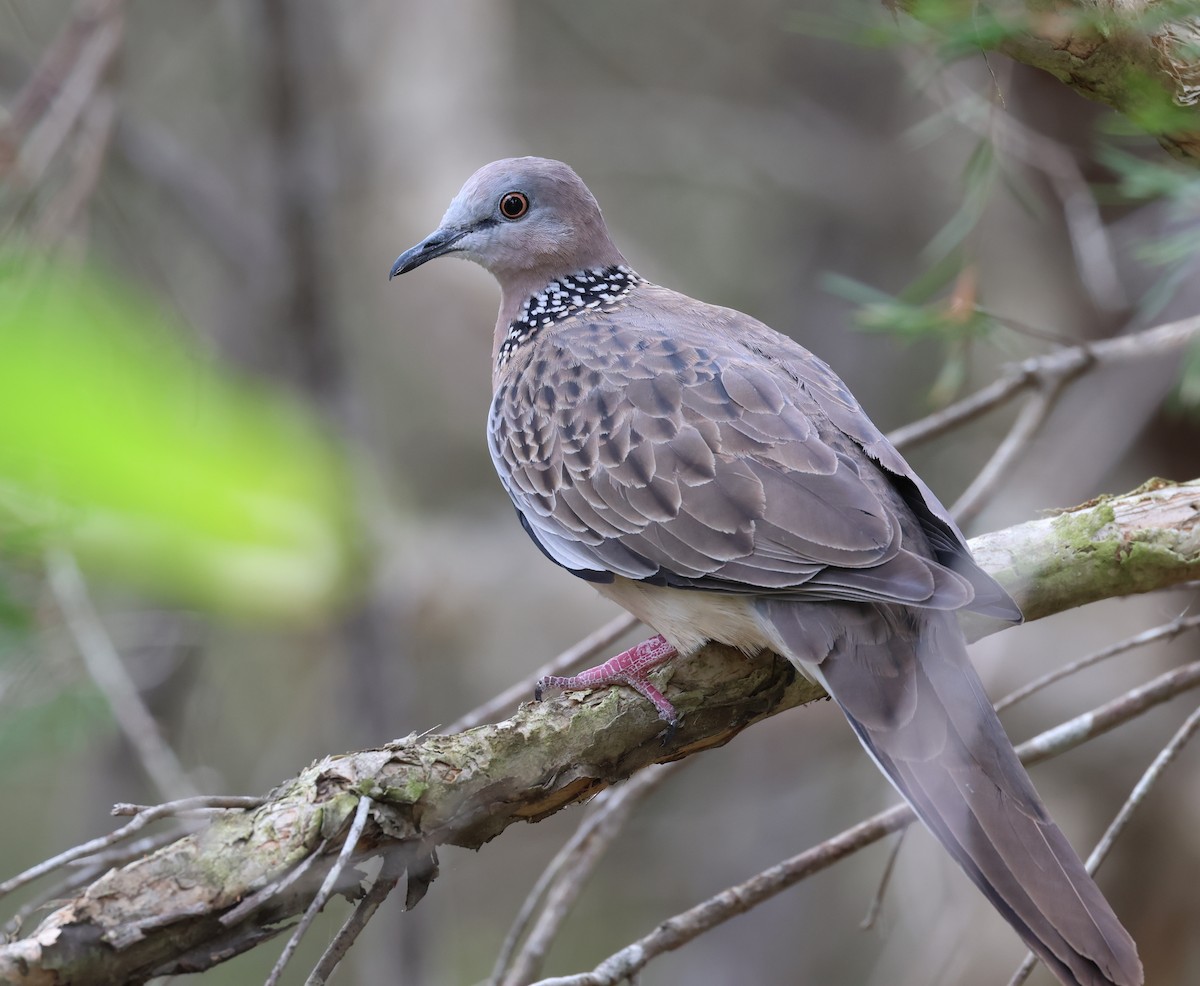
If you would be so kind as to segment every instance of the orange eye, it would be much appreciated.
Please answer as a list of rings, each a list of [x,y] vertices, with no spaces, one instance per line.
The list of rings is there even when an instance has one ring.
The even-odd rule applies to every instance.
[[[519,219],[525,215],[529,207],[529,200],[524,193],[516,191],[510,191],[501,196],[498,207],[502,216],[509,220]]]

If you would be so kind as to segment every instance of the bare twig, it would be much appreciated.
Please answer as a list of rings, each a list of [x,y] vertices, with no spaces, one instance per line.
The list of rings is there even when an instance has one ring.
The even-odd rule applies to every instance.
[[[68,875],[44,888],[18,908],[0,929],[0,939],[8,940],[18,935],[23,924],[31,915],[51,902],[75,891],[88,884],[100,874],[112,867],[123,865],[133,859],[149,854],[179,838],[179,829],[173,828],[69,863],[74,868]]]
[[[1134,787],[1130,795],[1086,861],[1086,868],[1089,874],[1095,874],[1124,830],[1137,807],[1141,804],[1167,768],[1175,759],[1200,728],[1200,708],[1196,708],[1167,744],[1155,758]],[[1038,959],[1031,953],[1027,953],[1021,965],[1010,980],[1008,986],[1021,986],[1036,965]]]
[[[119,866],[132,859],[149,853],[179,837],[178,829],[167,829],[156,834],[143,837],[72,862],[68,865],[74,868],[75,875],[70,882],[84,879],[86,873],[94,870],[102,871],[113,866]]]
[[[123,37],[123,0],[83,0],[74,16],[87,19],[92,28],[66,68],[66,74],[55,87],[53,97],[46,103],[45,111],[28,130],[17,157],[17,169],[22,181],[30,186],[38,184],[52,160],[92,100],[120,47]]]
[[[56,100],[60,98],[67,81],[77,69],[87,45],[92,42],[97,30],[104,25],[111,11],[124,0],[82,0],[66,25],[46,48],[25,84],[11,101],[6,119],[0,127],[0,176],[4,175],[15,160],[19,149],[33,127],[51,111]]]
[[[887,436],[894,446],[901,449],[932,439],[973,420],[1006,403],[1019,393],[1032,386],[1031,374],[1016,372],[1006,375],[985,386],[971,395],[936,411],[919,420],[893,430]]]
[[[240,809],[253,809],[263,804],[265,799],[256,796],[214,795],[197,795],[162,804],[151,806],[138,805],[127,803],[115,803],[109,813],[114,816],[126,816],[153,813],[155,818],[172,816],[183,817],[196,813],[205,813],[217,810]]]
[[[336,967],[383,902],[396,887],[405,870],[405,862],[401,854],[385,854],[381,868],[370,888],[330,943],[305,982],[305,986],[323,986]]]
[[[1128,301],[1117,271],[1115,253],[1090,186],[1071,150],[1049,136],[1037,132],[1012,114],[994,112],[993,103],[980,96],[951,71],[938,74],[944,89],[943,104],[955,118],[978,134],[990,140],[997,150],[1044,174],[1047,178],[1060,202],[1081,283],[1097,308],[1112,311],[1126,307]]]
[[[905,829],[900,832],[888,855],[877,889],[870,903],[866,914],[860,925],[860,930],[868,930],[873,927],[882,908],[883,900],[891,881],[897,859],[904,842]]]
[[[303,936],[332,894],[358,843],[370,814],[372,799],[365,795],[360,798],[352,823],[335,862],[327,874],[318,892],[305,911],[265,982],[265,986],[276,986],[286,966]]]
[[[585,819],[543,872],[527,897],[504,942],[494,965],[490,983],[508,986],[523,986],[537,975],[549,947],[589,876],[642,800],[677,771],[685,761],[648,768],[618,788],[609,789],[598,796],[594,803],[595,810]],[[514,956],[517,944],[533,920],[533,915],[544,900],[541,915],[533,925],[523,948]]]
[[[90,599],[84,579],[73,557],[64,549],[50,549],[45,557],[49,584],[90,676],[107,700],[117,724],[137,755],[146,773],[160,793],[169,798],[191,797],[198,793],[175,754],[163,738],[156,722],[142,700]]]
[[[74,173],[64,188],[57,193],[34,225],[32,232],[33,238],[44,245],[52,245],[58,242],[76,221],[94,192],[99,181],[115,124],[116,104],[111,94],[102,89],[93,98],[83,114],[79,137],[76,143]]]
[[[1160,752],[1139,780],[1128,798],[1090,855],[1086,863],[1089,873],[1095,873],[1111,851],[1113,846],[1126,827],[1133,813],[1144,800],[1167,768],[1177,757],[1200,728],[1200,708],[1196,708],[1168,743]]]
[[[1200,660],[1163,673],[1150,681],[1089,712],[1084,713],[1025,742],[1017,748],[1023,764],[1034,765],[1090,740],[1174,697],[1200,685]]]
[[[916,820],[908,805],[900,805],[876,815],[811,848],[659,924],[654,931],[604,960],[590,972],[541,980],[535,986],[614,986],[636,975],[654,957],[682,946],[706,931],[742,913],[813,874]],[[1023,763],[1030,765],[1067,751],[1200,684],[1200,661],[1164,674],[1108,703],[1045,732],[1016,748]]]
[[[1104,29],[1096,30],[1095,5],[1076,0],[1056,6],[1053,24],[1038,14],[1046,8],[1033,3],[1018,5],[1032,14],[1021,24],[1013,24],[987,46],[1012,58],[1049,73],[1071,88],[1131,115],[1138,123],[1153,118],[1152,129],[1160,143],[1176,157],[1194,163],[1200,156],[1200,95],[1195,60],[1195,47],[1200,31],[1189,4],[1162,6],[1168,15],[1146,21],[1146,4],[1115,4],[1108,8]],[[939,7],[936,14],[914,0],[900,0],[897,6],[937,30],[954,34],[959,25]],[[1145,115],[1148,106],[1156,108],[1152,118]]]
[[[1181,350],[1200,332],[1200,316],[1194,316],[1139,332],[1078,346],[1062,348],[1047,354],[1022,361],[997,380],[973,394],[916,422],[892,431],[888,437],[897,448],[908,447],[933,438],[1005,404],[1020,392],[1054,381],[1066,383],[1092,365],[1107,365],[1162,357]]]
[[[996,492],[1006,476],[1010,474],[1012,465],[1025,450],[1041,428],[1055,405],[1063,386],[1062,381],[1056,380],[1048,383],[1034,393],[1021,410],[1008,433],[988,461],[949,510],[959,524],[964,526],[974,519]]]
[[[311,870],[324,854],[330,839],[322,839],[314,849],[299,863],[279,878],[270,882],[245,898],[236,906],[220,916],[221,925],[232,928],[256,910],[295,884]]]
[[[1200,627],[1200,616],[1185,616],[1181,615],[1170,622],[1142,632],[1103,648],[1075,661],[1066,664],[1036,678],[1000,699],[995,705],[997,712],[1003,711],[1061,679],[1132,649],[1162,640],[1170,640],[1188,630]]]
[[[108,834],[75,847],[42,862],[5,881],[0,884],[0,897],[4,896],[61,866],[77,861],[114,845],[132,836],[153,821],[199,808],[213,807],[232,808],[249,808],[261,803],[261,799],[198,796],[143,809],[130,822]]]
[[[636,618],[626,613],[615,618],[564,651],[528,676],[526,680],[517,683],[458,719],[447,727],[445,732],[452,733],[460,732],[490,720],[524,699],[531,697],[533,689],[531,683],[550,675],[561,675],[606,649],[638,623]]]

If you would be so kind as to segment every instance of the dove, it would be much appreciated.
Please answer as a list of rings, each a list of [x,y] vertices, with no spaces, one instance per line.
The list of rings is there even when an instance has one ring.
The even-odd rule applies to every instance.
[[[1144,981],[1136,946],[1047,810],[1020,762],[967,655],[959,610],[1019,623],[1022,613],[1003,588],[977,565],[947,509],[882,434],[832,368],[797,342],[739,311],[711,305],[650,282],[635,271],[614,244],[595,198],[575,172],[561,162],[527,156],[488,163],[467,180],[433,233],[395,260],[392,278],[445,255],[474,261],[495,276],[502,294],[491,348],[493,393],[487,432],[491,458],[526,532],[545,556],[625,608],[657,633],[653,638],[577,676],[543,679],[538,688],[579,689],[619,684],[635,687],[673,724],[677,712],[647,676],[653,668],[717,641],[753,654],[767,649],[784,656],[832,697],[873,761],[974,884],[1061,982],[1070,986],[1137,986]]]

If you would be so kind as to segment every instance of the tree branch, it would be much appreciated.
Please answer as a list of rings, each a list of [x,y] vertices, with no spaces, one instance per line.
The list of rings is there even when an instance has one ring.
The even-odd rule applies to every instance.
[[[536,821],[612,785],[651,763],[672,761],[727,742],[755,721],[822,696],[780,659],[747,660],[728,648],[712,646],[668,671],[670,699],[683,714],[682,725],[665,743],[654,710],[627,689],[610,689],[523,706],[509,720],[456,734],[409,737],[379,749],[325,758],[277,788],[259,809],[223,812],[205,829],[105,875],[50,913],[29,936],[0,947],[0,982],[30,984],[142,982],[154,975],[201,970],[275,935],[280,923],[303,912],[334,863],[363,795],[375,802],[358,842],[355,859],[386,852],[390,860],[423,864],[442,843],[477,848],[517,821]],[[1158,589],[1200,578],[1200,480],[1178,485],[1156,480],[1125,496],[1106,498],[972,541],[978,559],[1018,597],[1030,620],[1108,597]],[[348,873],[336,891],[360,894],[358,873]],[[229,911],[252,896],[258,905],[230,920]],[[968,628],[975,638],[998,628],[980,622]]]
[[[1080,94],[1117,109],[1154,134],[1174,156],[1196,163],[1200,160],[1200,65],[1195,54],[1200,38],[1200,19],[1183,8],[1156,0],[1067,0],[1053,5],[1035,1],[965,4],[901,0],[900,6],[913,17],[958,40],[966,30],[978,36],[978,42],[1027,65],[1044,70]]]
[[[801,853],[775,865],[679,914],[659,923],[652,932],[602,961],[590,972],[539,980],[534,986],[610,986],[629,981],[655,957],[681,947],[720,924],[749,910],[806,878],[829,867],[891,833],[901,831],[917,819],[908,804],[899,804],[875,815]],[[1017,747],[1017,753],[1025,765],[1032,765],[1073,748],[1200,684],[1200,661],[1161,675],[1146,686],[1134,689],[1115,700],[1049,730]],[[1172,741],[1172,757],[1179,747]]]

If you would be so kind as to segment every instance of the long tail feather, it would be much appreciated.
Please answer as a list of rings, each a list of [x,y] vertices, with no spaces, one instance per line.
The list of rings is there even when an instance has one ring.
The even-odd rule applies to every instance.
[[[1067,986],[1140,986],[1144,978],[1136,947],[1057,825],[1050,819],[994,711],[966,654],[965,640],[952,614],[875,604],[816,605],[763,601],[758,606],[784,643],[790,659],[821,683],[837,702],[875,762],[964,871],[1046,965]]]

